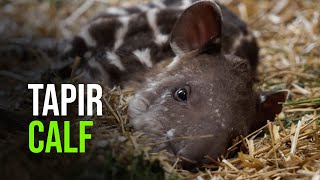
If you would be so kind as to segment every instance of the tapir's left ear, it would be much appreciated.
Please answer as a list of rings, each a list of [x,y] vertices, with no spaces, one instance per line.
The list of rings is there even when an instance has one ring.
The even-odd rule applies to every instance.
[[[180,55],[190,51],[197,50],[204,50],[208,49],[211,53],[220,52],[221,48],[221,38],[222,18],[221,11],[218,5],[211,1],[200,1],[195,3],[185,10],[181,15],[177,21],[171,33],[170,40],[170,44],[174,52],[178,55]]]
[[[278,114],[282,111],[283,103],[285,103],[288,98],[290,91],[288,90],[279,90],[281,91],[273,92],[269,92],[261,93],[259,98],[257,101],[257,112],[258,118],[256,123],[255,121],[255,129],[257,129],[261,127],[267,123],[267,120],[273,121],[275,118],[277,114]]]

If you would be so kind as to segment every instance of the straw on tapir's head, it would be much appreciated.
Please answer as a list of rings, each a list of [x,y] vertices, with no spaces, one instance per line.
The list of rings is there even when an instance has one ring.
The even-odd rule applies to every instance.
[[[280,113],[282,106],[277,102],[284,102],[287,96],[286,91],[276,93],[275,99],[272,93],[267,94],[261,99],[259,95],[252,90],[253,85],[251,69],[248,61],[232,55],[224,55],[221,50],[221,29],[222,19],[219,7],[213,1],[200,1],[187,8],[181,15],[171,33],[171,45],[177,56],[173,60],[162,72],[146,82],[144,88],[137,92],[129,105],[129,116],[134,128],[143,132],[149,136],[156,142],[165,142],[156,146],[155,150],[165,149],[182,159],[185,166],[192,164],[205,163],[209,162],[206,156],[217,158],[226,151],[231,139],[239,135],[245,135],[252,131],[262,124],[266,123],[267,119],[274,118],[276,113]]]

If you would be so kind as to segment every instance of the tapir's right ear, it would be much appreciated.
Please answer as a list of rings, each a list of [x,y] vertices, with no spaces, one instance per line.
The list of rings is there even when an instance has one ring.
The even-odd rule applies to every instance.
[[[282,110],[283,103],[287,100],[290,93],[290,91],[288,90],[281,90],[276,92],[272,92],[264,93],[260,94],[260,111],[264,112],[264,114],[267,114],[272,117],[275,117],[275,115],[280,113]],[[272,120],[274,119],[270,119],[268,120]]]
[[[273,92],[269,92],[261,93],[257,101],[257,116],[258,114],[257,120],[254,124],[255,129],[257,129],[261,127],[267,123],[267,120],[273,121],[275,119],[276,115],[280,113],[282,111],[283,103],[285,103],[288,98],[290,91],[288,90],[279,90],[281,91]]]
[[[181,15],[177,21],[171,33],[170,40],[170,44],[174,52],[179,55],[195,50],[208,50],[209,53],[213,53],[220,52],[221,48],[221,38],[222,18],[221,11],[218,5],[211,1],[200,1],[195,3],[185,10]]]

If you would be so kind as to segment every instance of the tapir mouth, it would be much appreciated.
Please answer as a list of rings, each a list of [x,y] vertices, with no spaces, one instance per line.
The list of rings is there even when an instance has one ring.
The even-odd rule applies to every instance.
[[[167,152],[173,153],[175,157],[179,159],[179,164],[184,168],[182,169],[187,169],[195,167],[201,164],[204,160],[208,154],[210,150],[210,144],[214,144],[214,140],[215,140],[214,136],[212,134],[208,134],[208,135],[197,136],[193,138],[189,139],[186,137],[181,139],[178,137],[170,139],[171,140],[167,142],[167,147],[165,148],[169,151]]]
[[[171,151],[178,160],[179,164],[181,165],[183,169],[191,169],[197,166],[199,162],[188,157],[184,154],[183,153],[183,152],[185,148],[179,149],[175,146],[175,144],[170,141],[167,144],[167,150]]]

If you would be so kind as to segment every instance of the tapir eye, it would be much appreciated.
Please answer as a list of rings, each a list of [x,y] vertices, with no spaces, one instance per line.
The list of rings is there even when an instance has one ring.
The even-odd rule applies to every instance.
[[[178,101],[182,102],[186,102],[188,98],[188,90],[185,88],[180,88],[177,90],[176,91],[174,95],[174,98]]]

